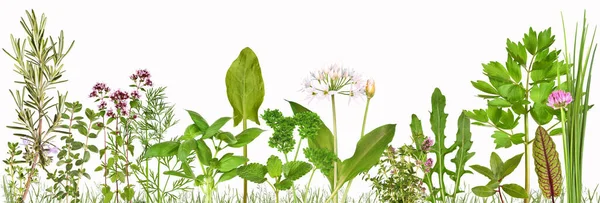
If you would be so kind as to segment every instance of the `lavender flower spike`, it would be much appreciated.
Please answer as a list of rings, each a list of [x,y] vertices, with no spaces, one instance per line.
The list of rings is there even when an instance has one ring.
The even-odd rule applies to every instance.
[[[557,91],[553,91],[549,96],[548,101],[548,106],[549,106],[555,109],[559,109],[564,108],[569,104],[572,102],[572,97],[570,93],[562,90],[555,90]]]

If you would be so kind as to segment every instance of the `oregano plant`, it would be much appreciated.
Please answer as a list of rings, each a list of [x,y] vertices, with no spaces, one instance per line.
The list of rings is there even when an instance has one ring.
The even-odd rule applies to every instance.
[[[472,81],[472,85],[483,93],[477,96],[487,101],[487,109],[479,109],[468,112],[467,116],[473,120],[473,124],[496,129],[492,135],[497,148],[509,148],[515,145],[523,145],[525,158],[524,185],[525,190],[529,193],[530,189],[530,165],[531,151],[529,145],[533,142],[530,138],[530,117],[538,124],[542,126],[550,124],[554,116],[561,113],[547,106],[547,98],[556,87],[555,82],[557,75],[567,74],[568,66],[565,62],[558,59],[561,50],[551,50],[550,48],[556,39],[550,28],[538,33],[531,28],[518,43],[507,38],[506,48],[508,57],[505,63],[494,61],[483,64],[483,71],[489,81]],[[560,134],[560,129],[551,130],[559,123],[553,123],[548,128],[551,134]],[[516,130],[521,122],[524,130]],[[527,197],[525,203],[530,202]]]

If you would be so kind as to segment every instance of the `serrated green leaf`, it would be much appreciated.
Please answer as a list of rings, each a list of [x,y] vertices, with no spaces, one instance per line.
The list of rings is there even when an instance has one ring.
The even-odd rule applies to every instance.
[[[300,179],[301,177],[305,175],[312,170],[312,165],[308,163],[301,161],[292,161],[285,163],[282,168],[283,172],[285,178],[294,181]]]
[[[510,82],[510,76],[507,70],[501,63],[493,61],[487,64],[482,64],[484,68],[484,74],[486,74],[489,78],[505,82]]]
[[[511,103],[505,99],[501,98],[497,98],[495,99],[487,101],[489,106],[502,107],[511,107],[512,103]]]
[[[501,186],[502,190],[507,194],[512,197],[517,198],[527,198],[528,196],[528,195],[525,189],[522,187],[516,184],[506,184]]]
[[[274,187],[279,190],[286,191],[284,190],[289,190],[293,185],[293,181],[288,179],[286,179],[282,181],[274,184]]]
[[[256,163],[252,163],[247,165],[239,167],[237,170],[237,173],[239,177],[258,184],[265,182],[268,179],[264,178],[268,171],[266,166]]]
[[[511,57],[517,62],[518,62],[520,66],[524,66],[527,65],[527,52],[525,46],[519,42],[518,44],[511,41],[512,40],[507,39],[507,45],[506,49]]]
[[[483,109],[478,109],[471,111],[467,111],[465,112],[466,116],[470,118],[471,119],[484,123],[485,123],[489,121],[487,114],[487,112]]]
[[[267,161],[267,167],[269,175],[273,178],[280,177],[282,174],[282,167],[283,165],[281,160],[279,157],[272,155]]]
[[[472,158],[475,154],[475,152],[470,152],[471,147],[473,143],[471,139],[470,122],[466,115],[464,111],[459,117],[458,122],[458,130],[456,136],[456,140],[454,145],[457,147],[456,156],[451,160],[455,165],[455,169],[454,174],[451,175],[451,179],[456,183],[461,183],[461,177],[466,173],[472,173],[465,169],[466,164],[468,160]]]
[[[517,62],[513,60],[511,59],[513,58],[508,57],[506,64],[507,69],[512,79],[517,83],[518,83],[521,81],[522,77],[521,68]]]
[[[546,198],[559,197],[562,191],[562,175],[559,155],[556,149],[556,145],[545,129],[541,125],[536,129],[536,134],[533,143],[533,153],[536,173],[538,178],[539,187]]]
[[[260,126],[258,111],[263,101],[265,92],[264,87],[264,83],[259,62],[257,57],[251,48],[246,47],[242,50],[237,58],[232,63],[226,74],[226,86],[228,99],[233,109],[234,126],[236,126],[243,120],[247,119],[253,121]]]
[[[523,133],[516,133],[518,134],[514,134],[510,136],[511,142],[515,145],[524,143],[524,138],[525,134]]]
[[[512,141],[510,135],[505,133],[501,131],[495,131],[493,135],[490,137],[494,138],[494,142],[496,145],[496,149],[503,148],[508,148],[512,146]]]
[[[530,97],[533,102],[538,103],[546,103],[546,102],[554,87],[554,83],[546,82],[541,82],[543,83],[538,83],[533,86],[530,91]]]
[[[535,55],[537,52],[537,34],[530,26],[529,33],[527,34],[525,34],[523,39],[524,43],[525,46],[527,50],[531,55]]]
[[[536,122],[539,125],[543,125],[547,124],[552,121],[553,115],[550,111],[552,110],[551,107],[541,103],[534,103],[533,108],[532,106],[531,113],[532,117]]]
[[[525,99],[525,95],[526,91],[525,90],[521,85],[511,84],[501,86],[498,90],[499,94],[504,98],[511,103],[517,103]]]

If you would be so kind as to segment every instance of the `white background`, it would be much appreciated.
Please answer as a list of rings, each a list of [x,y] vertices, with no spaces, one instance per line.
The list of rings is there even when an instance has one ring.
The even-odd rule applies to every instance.
[[[196,110],[211,122],[222,116],[231,116],[232,111],[227,99],[224,80],[227,69],[243,48],[249,46],[258,54],[266,86],[266,95],[261,111],[267,108],[280,108],[286,113],[291,113],[285,99],[307,103],[299,91],[302,79],[311,71],[335,61],[341,61],[347,66],[376,79],[377,91],[371,106],[367,130],[389,123],[398,123],[393,145],[399,146],[410,141],[410,115],[415,113],[422,119],[427,134],[432,135],[428,125],[431,93],[436,86],[448,97],[446,110],[449,114],[446,133],[452,141],[456,132],[456,119],[462,109],[485,108],[485,101],[474,96],[480,92],[471,86],[470,81],[484,79],[481,64],[496,60],[503,62],[506,58],[505,44],[508,37],[518,42],[531,25],[538,32],[551,26],[557,40],[553,48],[561,49],[563,45],[560,12],[564,12],[570,39],[576,22],[582,20],[583,10],[588,8],[588,18],[592,25],[600,24],[600,15],[591,2],[507,1],[496,3],[453,1],[403,1],[411,3],[373,2],[366,3],[326,2],[282,3],[277,1],[252,3],[246,2],[196,3],[171,1],[160,3],[145,1],[100,1],[93,3],[78,1],[7,1],[0,4],[0,47],[11,50],[9,36],[25,37],[19,21],[27,9],[34,9],[38,14],[45,13],[48,17],[47,31],[55,37],[62,28],[68,40],[76,40],[75,47],[64,61],[68,83],[59,88],[69,91],[69,100],[83,101],[86,107],[93,107],[87,95],[97,81],[107,82],[113,89],[129,85],[128,77],[135,69],[148,69],[152,74],[155,85],[168,86],[169,100],[176,103],[177,114],[182,123],[169,132],[169,136],[179,135],[190,121],[184,109]],[[344,159],[352,155],[359,134],[364,103],[346,105],[347,101],[343,98],[339,103],[339,136],[340,156]],[[594,188],[600,181],[597,160],[599,138],[597,134],[600,112],[595,107],[590,113],[585,144],[584,186]],[[21,88],[12,82],[20,78],[12,70],[13,61],[3,54],[0,58],[0,88],[3,92],[0,101],[0,125],[6,126],[16,119],[13,102],[7,89]],[[491,128],[472,127],[475,156],[468,164],[488,165],[489,155],[494,149]],[[265,162],[268,156],[276,152],[267,147],[269,134],[264,134],[248,147],[251,161]],[[330,104],[326,102],[309,104],[331,126]],[[465,175],[464,182],[473,187],[488,182],[481,175]],[[592,84],[591,103],[599,103],[600,80],[596,79]],[[505,182],[523,183],[523,164]],[[520,147],[496,150],[505,159],[523,151]],[[351,194],[370,191],[370,185],[356,180]],[[3,141],[16,141],[12,131],[2,127],[0,133]],[[325,179],[320,176],[313,181],[315,186],[325,187]],[[537,189],[537,179],[532,169],[532,186]],[[241,180],[236,179],[228,183],[239,188]],[[95,158],[87,170],[93,170],[98,163]],[[99,183],[102,177],[95,172],[92,179]],[[6,148],[2,147],[0,158],[5,159]],[[560,139],[555,139],[557,146],[562,146]],[[228,130],[240,132],[240,128]]]

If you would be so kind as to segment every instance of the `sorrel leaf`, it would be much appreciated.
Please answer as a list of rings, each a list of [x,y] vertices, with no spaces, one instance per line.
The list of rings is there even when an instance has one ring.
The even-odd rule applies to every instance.
[[[234,126],[236,126],[243,120],[247,119],[253,121],[257,124],[260,124],[258,113],[259,108],[263,102],[265,91],[260,65],[257,57],[253,51],[247,47],[242,50],[237,58],[232,63],[226,74],[226,86],[228,99],[233,109]]]
[[[343,185],[345,182],[350,180],[357,176],[359,173],[367,171],[379,162],[380,157],[384,151],[384,150],[388,148],[389,144],[393,139],[395,132],[396,124],[388,124],[379,127],[364,135],[357,143],[353,156],[345,160],[341,163],[337,185],[336,187]]]
[[[533,144],[533,152],[535,165],[535,169],[538,179],[539,187],[546,198],[554,198],[560,196],[562,188],[562,176],[559,155],[556,149],[556,145],[543,127],[539,126],[536,132],[536,135]]]

